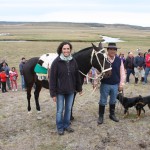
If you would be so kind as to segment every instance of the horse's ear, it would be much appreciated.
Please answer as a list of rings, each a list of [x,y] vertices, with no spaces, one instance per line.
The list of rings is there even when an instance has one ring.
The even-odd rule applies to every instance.
[[[102,49],[103,49],[102,43],[100,41],[99,46],[100,51]]]
[[[91,43],[95,51],[99,51],[99,47],[97,47],[92,43]]]

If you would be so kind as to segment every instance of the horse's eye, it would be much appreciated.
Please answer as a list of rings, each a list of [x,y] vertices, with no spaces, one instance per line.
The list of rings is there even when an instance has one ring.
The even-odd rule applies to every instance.
[[[105,50],[104,49],[100,52],[105,53]]]

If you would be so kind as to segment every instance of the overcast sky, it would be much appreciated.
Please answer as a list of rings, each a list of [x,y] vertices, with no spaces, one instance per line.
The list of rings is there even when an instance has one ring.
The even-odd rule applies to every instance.
[[[143,26],[149,26],[150,28],[150,0],[123,0],[125,1],[117,0],[0,0],[0,21],[47,21],[80,22],[105,23],[111,24],[116,23],[136,25]]]

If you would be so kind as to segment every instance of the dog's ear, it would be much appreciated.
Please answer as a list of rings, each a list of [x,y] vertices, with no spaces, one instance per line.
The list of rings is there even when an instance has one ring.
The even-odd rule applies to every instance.
[[[139,96],[139,101],[142,101],[143,99],[143,98],[140,94]]]
[[[143,96],[139,95],[139,99],[142,99],[142,97]]]

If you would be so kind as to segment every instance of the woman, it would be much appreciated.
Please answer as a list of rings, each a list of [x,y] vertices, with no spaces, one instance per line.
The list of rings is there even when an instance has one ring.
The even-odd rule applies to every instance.
[[[49,84],[50,90],[50,94],[53,99],[53,101],[57,103],[57,109],[56,120],[57,130],[59,135],[63,135],[64,133],[64,131],[70,132],[74,132],[74,131],[70,126],[70,121],[71,109],[74,97],[74,93],[78,91],[80,95],[82,92],[82,86],[79,73],[77,64],[75,60],[72,56],[71,54],[72,46],[69,42],[62,42],[58,47],[57,51],[58,55],[58,56],[53,62],[51,66],[50,73],[50,78],[49,76],[50,82],[50,86]],[[64,106],[65,104],[65,110],[63,115],[63,113]]]

